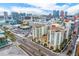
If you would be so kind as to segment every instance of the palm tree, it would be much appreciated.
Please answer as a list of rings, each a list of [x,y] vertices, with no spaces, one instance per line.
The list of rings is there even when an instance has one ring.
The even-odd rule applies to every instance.
[[[40,44],[40,41],[36,42],[39,44]]]
[[[44,43],[44,47],[47,47],[47,45],[48,44]]]
[[[5,31],[5,34],[6,38],[10,38],[11,40],[11,41],[15,42],[16,40],[16,38],[14,34],[9,31]]]
[[[47,43],[50,44],[50,42]]]
[[[53,46],[51,46],[50,49],[51,51],[53,48]]]
[[[14,34],[11,33],[10,36],[11,39],[14,43],[16,40],[16,36],[15,38]]]
[[[61,44],[60,47],[61,51],[64,47],[64,45]]]
[[[72,51],[73,50],[69,50],[67,53],[67,55],[71,55]]]
[[[60,51],[57,47],[56,52],[60,52]]]

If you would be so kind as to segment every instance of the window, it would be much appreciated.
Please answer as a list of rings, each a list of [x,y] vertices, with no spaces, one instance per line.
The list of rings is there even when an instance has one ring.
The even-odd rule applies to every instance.
[[[53,31],[51,34],[51,43],[54,44],[54,37],[55,35]]]
[[[37,37],[39,37],[39,28],[37,28]]]
[[[59,36],[60,33],[58,31],[56,41],[57,41],[56,43],[58,46],[59,42],[59,38],[60,34]]]

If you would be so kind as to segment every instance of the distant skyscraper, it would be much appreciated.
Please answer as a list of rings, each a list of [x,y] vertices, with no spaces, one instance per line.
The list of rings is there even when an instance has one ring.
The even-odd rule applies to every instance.
[[[64,10],[60,11],[60,17],[64,18],[64,11],[62,11]]]
[[[4,19],[7,20],[8,18],[8,12],[4,12]]]
[[[59,10],[57,10],[57,14],[56,14],[59,19]]]
[[[26,19],[25,18],[26,14],[25,13],[21,13],[19,14],[20,20]]]
[[[17,21],[15,22],[18,23],[19,22],[19,18],[20,18],[18,13],[16,12],[12,12],[11,15],[13,20]]]
[[[55,18],[59,18],[59,10],[53,10],[53,17]]]
[[[69,12],[65,11],[65,15],[67,18],[67,13]]]
[[[27,16],[32,16],[32,14],[30,13],[28,14],[25,15]]]

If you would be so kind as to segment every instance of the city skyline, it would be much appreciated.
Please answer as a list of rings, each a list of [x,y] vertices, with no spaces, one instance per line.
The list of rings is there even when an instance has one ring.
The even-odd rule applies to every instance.
[[[34,2],[31,0],[29,1],[31,2],[27,1],[27,3],[0,3],[0,50],[1,48],[0,53],[0,55],[10,56],[15,55],[13,56],[17,55],[16,56],[18,55],[23,56],[21,55],[28,56],[79,56],[79,42],[78,44],[79,40],[79,11],[78,13],[79,8],[77,7],[79,7],[79,3],[52,3],[52,1],[51,0],[47,1],[49,0],[44,1],[46,0],[37,0],[39,1],[33,0],[36,2]]]
[[[63,10],[68,12],[68,14],[72,15],[76,13],[78,13],[79,7],[78,9],[79,5],[78,3],[32,3],[26,2],[28,3],[0,3],[0,12],[6,11],[10,13],[11,12],[13,11],[18,12],[25,12],[25,13],[29,12],[33,13],[31,12],[41,14],[47,14],[51,13],[52,15],[54,9],[55,10]]]

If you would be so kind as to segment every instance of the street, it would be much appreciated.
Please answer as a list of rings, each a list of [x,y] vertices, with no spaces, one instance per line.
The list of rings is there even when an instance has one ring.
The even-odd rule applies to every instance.
[[[71,43],[71,47],[73,51],[74,49],[74,48],[77,37],[72,37],[72,39],[70,40],[62,51],[61,53],[57,54],[59,53],[56,53],[44,47],[43,46],[32,41],[32,39],[28,39],[28,37],[23,36],[26,35],[28,36],[31,32],[31,29],[25,30],[21,29],[16,27],[14,30],[13,28],[9,30],[16,36],[17,42],[21,44],[23,47],[24,45],[23,50],[24,50],[29,54],[30,52],[30,55],[41,56],[39,55],[43,55],[47,56],[45,55],[50,56],[58,56],[60,54],[60,55],[66,55],[68,48],[68,47]],[[40,49],[40,53],[39,51]],[[70,43],[70,44],[69,45],[69,43]]]
[[[28,56],[28,54],[23,53],[23,51],[19,49],[19,48],[12,44],[13,45],[10,45],[0,49],[0,56]]]
[[[21,37],[17,36],[16,35],[17,41],[21,44],[22,44],[26,46],[26,48],[29,47],[30,49],[28,50],[31,50],[41,55],[42,52],[42,54],[52,56],[57,56],[57,54],[52,51],[51,51],[48,49],[40,45],[35,43],[29,39],[25,39]],[[39,52],[39,48],[41,51],[41,52],[40,54]],[[23,39],[24,39],[24,40],[23,41]]]

